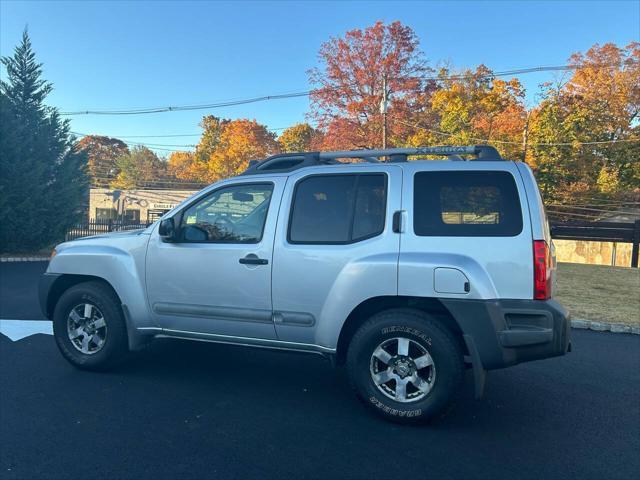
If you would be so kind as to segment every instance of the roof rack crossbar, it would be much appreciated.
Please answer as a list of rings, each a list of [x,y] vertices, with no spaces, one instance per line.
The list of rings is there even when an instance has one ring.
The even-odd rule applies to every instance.
[[[318,152],[311,152],[291,153],[274,155],[262,161],[251,161],[244,175],[268,173],[288,172],[309,166],[326,165],[340,163],[337,159],[346,158],[360,159],[367,162],[374,163],[379,162],[381,158],[387,157],[390,163],[405,162],[409,156],[446,156],[453,160],[462,160],[461,155],[475,155],[477,160],[488,161],[503,160],[499,153],[494,147],[487,145],[475,145],[473,146],[448,146],[380,149]]]

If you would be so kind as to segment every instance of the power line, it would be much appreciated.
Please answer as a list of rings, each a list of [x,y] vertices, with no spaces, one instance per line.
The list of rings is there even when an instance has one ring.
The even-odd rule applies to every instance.
[[[191,153],[190,151],[186,150],[181,150],[169,148],[165,148],[150,146],[146,144],[136,143],[132,143],[124,142],[128,144],[126,145],[140,146],[144,146],[149,148],[153,150],[156,150],[170,152],[176,152]]]
[[[552,71],[562,71],[575,70],[585,66],[583,65],[561,65],[559,66],[541,66],[508,70],[489,73],[484,75],[479,75],[472,73],[474,72],[469,73],[444,76],[433,76],[417,77],[427,80],[457,80],[479,78],[481,79],[508,76],[513,75]],[[594,66],[597,68],[606,68],[619,67],[619,64],[602,64]]]
[[[156,135],[111,135],[89,134],[84,134],[77,132],[70,132],[77,135],[88,136],[93,135],[97,136],[101,136],[120,139],[121,138],[161,138],[188,137],[201,136],[203,133],[185,134],[178,134]]]
[[[601,141],[583,142],[574,142],[552,143],[543,143],[531,144],[529,145],[534,147],[538,146],[570,146],[578,144],[579,145],[591,145],[606,144],[625,143],[629,143],[640,142],[640,139],[618,139],[616,140]],[[516,145],[521,143],[515,142]]]
[[[583,142],[570,142],[548,143],[528,143],[528,147],[566,146],[581,145],[615,144],[616,143],[629,143],[640,142],[640,139],[620,139],[616,140]],[[411,124],[411,123],[396,119],[396,122],[413,128],[417,128],[432,133],[448,137],[456,135],[455,133],[451,133],[443,132],[427,128],[418,124]],[[520,146],[522,142],[504,141],[493,139],[482,139],[475,137],[469,137],[470,140],[481,143],[486,143],[512,145],[516,145]]]
[[[124,143],[133,145],[150,146],[171,147],[169,146],[182,147],[194,147],[197,145],[193,144],[160,144],[154,143],[138,142],[124,141]],[[88,135],[84,135],[82,136],[86,136]]]
[[[184,150],[180,150],[165,148],[161,147],[171,147],[192,148],[197,146],[194,144],[162,144],[150,143],[138,142],[124,141],[122,142],[130,146],[141,146],[148,147],[152,149],[166,151],[175,152],[184,152],[189,153],[189,151]],[[70,132],[71,134],[76,135],[83,137],[91,136],[89,134],[85,134],[78,132]]]
[[[153,146],[168,147],[180,147],[189,148],[196,147],[196,145],[194,144],[162,144],[150,143],[130,142],[124,142],[136,145],[155,147]]]
[[[261,96],[244,99],[225,101],[214,103],[188,105],[166,106],[132,109],[110,110],[84,110],[61,112],[60,115],[68,116],[83,115],[133,115],[180,111],[184,111],[210,109],[276,100],[310,96],[315,90],[302,91],[282,94]],[[443,76],[418,76],[412,78],[419,78],[425,80],[451,80],[471,78],[489,78],[530,73],[550,71],[559,71],[574,70],[581,67],[581,65],[563,65],[559,66],[541,66],[494,72],[485,75],[477,76],[472,73]],[[618,64],[603,64],[595,66],[597,68],[605,68],[618,67]]]
[[[311,91],[297,92],[285,94],[264,96],[232,101],[226,101],[215,103],[192,105],[173,106],[144,108],[140,109],[120,110],[87,110],[67,112],[61,112],[60,115],[68,116],[93,114],[98,115],[132,115],[158,113],[177,111],[185,111],[217,108],[247,104],[273,100],[301,97],[310,95]]]
[[[69,132],[75,135],[84,136],[100,136],[118,139],[127,138],[164,138],[187,137],[198,137],[202,136],[203,132],[198,133],[186,134],[167,134],[159,135],[155,134],[151,135],[113,135],[91,134],[86,134],[78,132]],[[290,127],[277,127],[275,128],[269,128],[266,130],[273,131],[278,131],[285,130]]]

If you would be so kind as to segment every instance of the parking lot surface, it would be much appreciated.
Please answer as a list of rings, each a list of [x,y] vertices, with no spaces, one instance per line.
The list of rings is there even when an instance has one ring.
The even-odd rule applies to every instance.
[[[490,372],[485,399],[474,401],[470,377],[453,407],[428,425],[419,427],[398,426],[378,419],[362,407],[350,391],[342,369],[334,370],[322,357],[185,341],[157,341],[116,371],[101,374],[78,371],[62,360],[50,335],[37,334],[14,342],[0,334],[0,478],[332,478],[488,478],[539,478],[634,479],[640,466],[640,336],[573,330],[573,354]],[[0,319],[43,319],[37,304],[36,285],[45,263],[0,263]]]

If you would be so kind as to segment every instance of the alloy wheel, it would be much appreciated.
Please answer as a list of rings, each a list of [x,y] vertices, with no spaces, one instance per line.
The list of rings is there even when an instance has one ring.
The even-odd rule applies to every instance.
[[[386,396],[396,401],[404,403],[414,402],[425,398],[433,387],[435,381],[436,373],[434,362],[431,356],[425,347],[416,341],[405,337],[397,337],[386,340],[378,345],[373,351],[370,362],[370,369],[371,377],[378,390]]]
[[[79,351],[84,354],[90,355],[99,352],[105,345],[107,333],[107,326],[103,315],[99,308],[95,305],[90,303],[83,303],[75,306],[70,312],[67,321],[67,331],[69,339],[74,347]]]

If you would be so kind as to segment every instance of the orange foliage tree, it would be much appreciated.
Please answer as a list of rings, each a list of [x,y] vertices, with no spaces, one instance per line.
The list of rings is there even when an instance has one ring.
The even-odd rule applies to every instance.
[[[622,48],[610,43],[601,46],[596,44],[584,54],[574,54],[568,61],[575,69],[571,76],[554,84],[548,83],[544,85],[542,102],[534,109],[531,116],[529,140],[532,144],[527,153],[527,160],[534,168],[546,198],[565,203],[580,202],[581,197],[596,197],[640,193],[640,76],[640,43],[634,42]]]
[[[424,79],[424,75],[430,71],[418,47],[418,39],[412,29],[397,22],[386,25],[380,21],[364,30],[357,29],[347,32],[342,38],[332,38],[321,46],[319,54],[321,67],[309,70],[310,81],[316,88],[312,91],[310,116],[324,133],[323,149],[375,148],[381,146],[383,122],[380,106],[383,94],[383,78],[386,77],[388,98],[388,136],[392,138],[407,127],[394,121],[394,118],[405,118],[416,108],[415,103],[419,96],[427,91],[434,85]]]
[[[249,160],[264,158],[281,150],[275,139],[275,135],[264,126],[254,120],[242,119],[234,120],[222,119],[212,116],[205,116],[200,124],[203,129],[203,134],[194,152],[173,152],[168,159],[168,170],[170,174],[179,179],[200,182],[211,182],[239,174],[247,168]]]
[[[321,132],[311,126],[307,123],[301,123],[285,129],[277,140],[282,152],[295,152],[316,150],[319,149],[322,143],[322,136]]]
[[[213,181],[237,175],[246,169],[250,160],[259,160],[278,152],[279,148],[274,134],[265,127],[254,120],[241,119],[229,121],[223,125],[218,145],[210,154],[207,162],[208,172],[207,180]]]
[[[128,154],[129,150],[128,146],[122,141],[118,139],[105,136],[95,135],[87,135],[77,142],[75,148],[77,151],[81,151],[87,154],[88,162],[88,172],[90,179],[91,185],[98,187],[109,187],[109,184],[115,179],[119,172],[116,161],[120,156]]]
[[[494,143],[506,158],[517,159],[521,157],[522,134],[526,119],[526,110],[524,104],[524,91],[518,79],[514,78],[507,81],[495,78],[492,71],[484,65],[480,65],[475,71],[465,71],[459,74],[451,75],[449,69],[441,69],[438,76],[438,87],[432,94],[428,100],[427,108],[415,115],[420,125],[428,127],[425,133],[417,132],[409,139],[412,145],[441,143],[458,144]]]
[[[182,180],[192,180],[196,181],[199,180],[194,162],[194,158],[195,156],[193,152],[181,151],[175,151],[170,154],[167,161],[167,169],[170,176]]]

